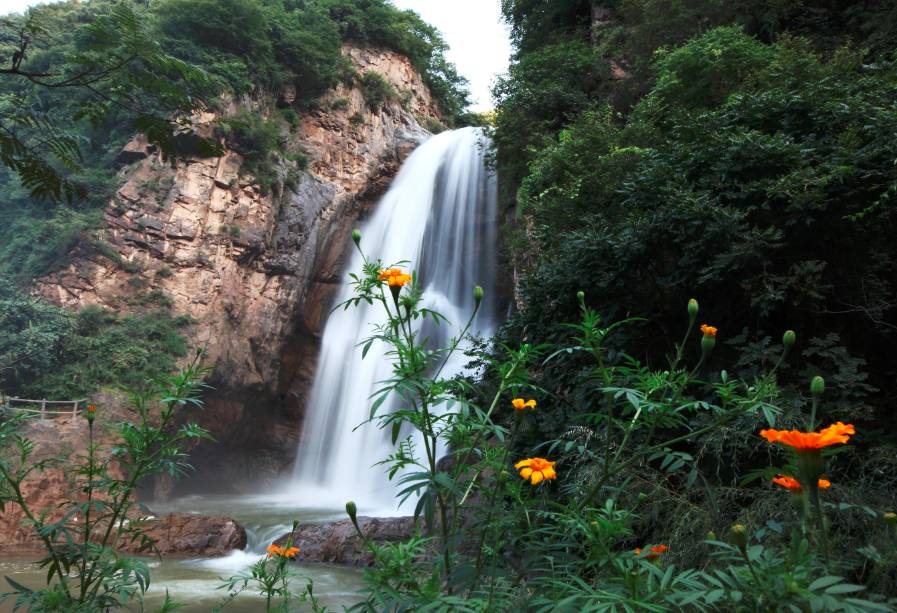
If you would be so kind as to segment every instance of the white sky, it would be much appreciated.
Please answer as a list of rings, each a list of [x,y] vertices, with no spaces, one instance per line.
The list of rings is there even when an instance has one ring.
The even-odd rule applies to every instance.
[[[470,80],[472,111],[482,111],[492,108],[491,86],[495,76],[507,71],[511,49],[508,30],[501,18],[500,9],[500,0],[392,0],[395,5],[403,9],[411,9],[420,14],[423,19],[440,30],[449,46],[448,59],[456,65],[460,74]]]
[[[511,51],[507,29],[500,17],[500,0],[392,0],[398,8],[415,10],[426,21],[439,29],[450,47],[448,58],[457,66],[459,73],[470,81],[472,110],[477,111],[489,110],[492,106],[490,91],[495,75],[506,72]],[[29,6],[44,2],[33,0],[0,0],[0,15],[12,12],[21,12]]]

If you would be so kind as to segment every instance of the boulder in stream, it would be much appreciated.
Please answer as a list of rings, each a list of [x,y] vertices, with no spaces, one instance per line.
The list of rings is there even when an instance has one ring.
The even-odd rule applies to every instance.
[[[247,543],[247,535],[244,527],[231,518],[220,516],[209,516],[181,513],[173,513],[146,520],[146,535],[154,541],[159,554],[164,557],[218,557],[226,555],[236,549],[243,550]],[[138,541],[123,548],[128,554],[145,555],[151,552],[142,549]]]
[[[370,566],[373,561],[373,556],[360,537],[349,519],[320,524],[305,524],[298,527],[294,535],[293,544],[301,549],[295,560],[303,562],[320,562],[354,566]],[[377,543],[394,542],[408,539],[414,532],[414,521],[412,517],[379,518],[358,516],[357,520],[362,531],[366,537]],[[284,545],[290,534],[286,534],[274,542],[279,545]]]

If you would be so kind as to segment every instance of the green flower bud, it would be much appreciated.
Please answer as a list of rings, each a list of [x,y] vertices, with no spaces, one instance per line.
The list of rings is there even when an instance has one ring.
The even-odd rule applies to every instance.
[[[585,297],[584,291],[579,290],[576,295],[578,301],[580,305],[584,305]]]
[[[689,317],[692,321],[697,317],[699,310],[699,305],[697,299],[691,298],[688,302],[687,309]]]
[[[716,336],[704,335],[701,340],[701,345],[702,353],[706,359],[715,347],[716,341]]]
[[[484,289],[480,286],[475,286],[473,293],[476,306],[479,305],[483,299],[484,295]]]
[[[818,397],[822,396],[825,390],[825,381],[821,376],[817,375],[812,379],[810,387],[811,393],[814,396]]]
[[[352,239],[356,245],[357,246],[361,245],[360,244],[361,238],[362,237],[361,233],[359,229],[354,229],[352,232]]]
[[[782,342],[785,348],[785,349],[789,349],[795,344],[796,338],[796,333],[792,330],[787,330],[783,335]]]
[[[353,523],[357,522],[356,521],[357,507],[355,501],[348,501],[345,506],[348,515]]]
[[[722,370],[720,373],[720,379],[723,384],[726,384],[728,381],[728,374],[726,370]]]
[[[897,525],[897,513],[891,512],[887,512],[883,514],[884,521],[889,525],[893,526]]]
[[[746,549],[747,541],[747,528],[742,524],[734,524],[730,529],[730,533],[733,541],[738,548],[743,550]]]
[[[717,536],[715,532],[711,530],[710,532],[709,530],[706,536],[706,540],[710,541],[714,541],[717,540]]]

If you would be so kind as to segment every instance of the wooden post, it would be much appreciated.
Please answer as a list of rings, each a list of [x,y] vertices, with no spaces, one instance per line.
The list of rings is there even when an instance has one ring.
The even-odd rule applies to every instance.
[[[41,420],[45,420],[46,403],[46,399],[42,399],[41,402],[41,409],[40,407],[41,415]]]
[[[77,416],[77,413],[79,401],[75,400],[77,401],[73,401],[72,419],[74,420]]]

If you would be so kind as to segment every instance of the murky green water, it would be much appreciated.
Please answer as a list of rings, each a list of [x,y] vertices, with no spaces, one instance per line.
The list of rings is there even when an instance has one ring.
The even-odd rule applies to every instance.
[[[277,502],[265,497],[223,497],[197,496],[177,500],[170,503],[151,505],[152,510],[159,514],[171,512],[198,513],[233,517],[246,527],[249,539],[247,549],[219,558],[149,561],[152,582],[145,599],[147,612],[157,610],[167,589],[175,600],[186,605],[181,611],[187,613],[208,613],[226,598],[227,592],[220,588],[223,579],[244,571],[263,555],[264,548],[276,538],[288,532],[294,519],[304,523],[342,519],[345,513],[331,509],[299,508],[287,501]],[[314,584],[314,592],[321,604],[337,611],[360,600],[357,592],[362,584],[362,572],[357,569],[318,564],[292,564],[295,573],[290,582],[294,592],[301,592],[310,578]],[[29,587],[42,587],[46,574],[34,566],[29,559],[0,559],[0,577],[7,576]],[[245,613],[264,611],[264,603],[260,596],[248,590],[224,608],[222,612]],[[0,613],[12,612],[12,603],[0,604]],[[309,611],[309,606],[297,604],[295,611]],[[5,580],[0,579],[0,594],[8,587]]]

